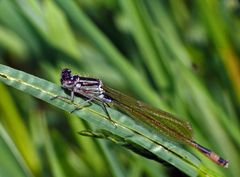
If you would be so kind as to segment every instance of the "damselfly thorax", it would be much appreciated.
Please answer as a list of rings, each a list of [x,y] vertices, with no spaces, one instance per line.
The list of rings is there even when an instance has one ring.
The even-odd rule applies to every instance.
[[[107,103],[113,102],[111,101],[113,100],[109,97],[105,95],[105,92],[103,88],[103,84],[101,80],[93,78],[87,77],[82,77],[78,75],[71,76],[71,70],[67,69],[64,69],[61,74],[61,83],[62,87],[71,91],[71,98],[72,102],[74,99],[74,95],[75,93],[79,94],[88,99],[102,102]]]

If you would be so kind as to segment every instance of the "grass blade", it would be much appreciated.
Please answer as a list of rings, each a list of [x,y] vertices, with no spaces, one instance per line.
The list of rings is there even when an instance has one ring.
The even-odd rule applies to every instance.
[[[207,174],[211,176],[210,171],[206,169],[196,157],[187,151],[177,144],[167,139],[159,134],[152,133],[156,131],[147,128],[138,122],[119,112],[115,110],[109,109],[109,112],[112,119],[118,124],[116,128],[108,119],[101,107],[95,104],[88,107],[84,107],[81,111],[75,111],[73,114],[79,117],[96,125],[107,132],[108,136],[114,137],[118,137],[124,142],[130,145],[143,149],[147,152],[151,153],[163,160],[179,169],[190,176],[196,176],[207,175]],[[0,80],[6,84],[47,102],[59,108],[69,112],[73,110],[75,107],[79,107],[79,103],[84,100],[80,98],[76,98],[75,103],[72,103],[71,101],[63,99],[50,99],[58,95],[67,96],[61,88],[61,87],[48,81],[42,79],[15,69],[2,65],[0,65]]]

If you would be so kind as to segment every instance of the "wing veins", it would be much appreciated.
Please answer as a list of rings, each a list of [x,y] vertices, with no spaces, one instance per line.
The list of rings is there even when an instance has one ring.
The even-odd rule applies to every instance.
[[[136,118],[141,120],[144,122],[146,121],[154,127],[158,129],[159,128],[165,129],[170,135],[167,136],[173,136],[173,138],[178,137],[182,139],[192,139],[192,129],[189,123],[183,120],[177,119],[174,115],[150,106],[144,103],[117,91],[111,88],[104,86],[104,90],[105,90],[107,95],[113,98],[116,103],[114,106],[126,113],[131,115],[131,114]],[[165,134],[166,133],[161,130],[161,132]],[[118,105],[119,104],[123,106],[121,107],[119,106]],[[124,107],[124,111],[123,108],[121,108]],[[144,117],[146,118],[141,118]]]

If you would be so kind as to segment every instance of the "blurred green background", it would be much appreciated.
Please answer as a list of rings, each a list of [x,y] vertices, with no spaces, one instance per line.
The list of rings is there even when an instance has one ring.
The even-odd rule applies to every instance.
[[[59,84],[59,76],[61,69],[67,67],[73,69],[74,73],[100,78],[107,84],[114,88],[157,107],[171,112],[190,121],[194,131],[194,139],[213,150],[230,161],[229,169],[224,169],[214,164],[202,156],[200,156],[208,168],[227,176],[237,177],[240,173],[240,122],[239,118],[240,112],[240,5],[237,0],[197,0],[193,1],[185,0],[151,0],[14,0],[0,0],[0,63],[26,72]],[[79,176],[83,177],[94,176],[186,176],[182,172],[144,158],[106,140],[98,140],[78,135],[77,132],[87,128],[87,124],[66,112],[61,111],[46,103],[0,83],[0,177],[33,176]]]

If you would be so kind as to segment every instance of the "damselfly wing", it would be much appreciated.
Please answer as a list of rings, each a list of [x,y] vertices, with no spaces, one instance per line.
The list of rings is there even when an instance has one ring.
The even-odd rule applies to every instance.
[[[192,129],[189,123],[183,120],[179,119],[173,115],[164,111],[161,110],[148,105],[145,103],[141,101],[137,100],[118,91],[104,85],[103,84],[103,89],[105,92],[105,94],[113,99],[112,103],[114,107],[115,107],[121,111],[126,113],[131,116],[145,123],[150,124],[150,126],[154,127],[157,131],[171,138],[173,138],[178,141],[180,141],[186,143],[186,140],[191,140],[192,138],[193,132],[192,134]]]

